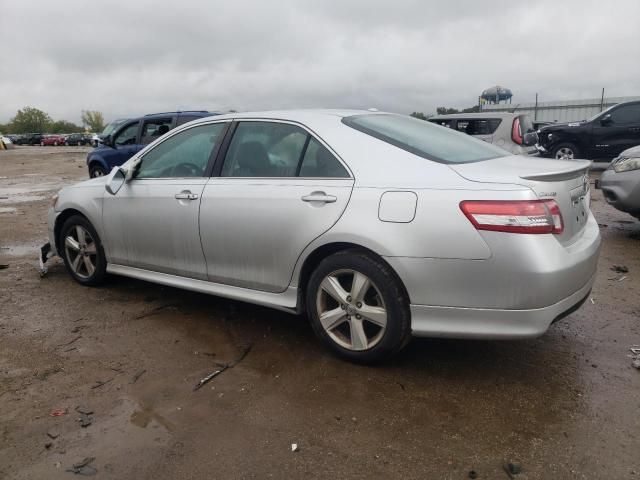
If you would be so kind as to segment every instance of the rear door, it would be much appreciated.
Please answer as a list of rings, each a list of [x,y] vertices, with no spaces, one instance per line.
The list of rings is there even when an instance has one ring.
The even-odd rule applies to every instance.
[[[287,122],[254,120],[238,122],[222,163],[218,167],[220,176],[212,177],[204,189],[200,211],[200,232],[210,281],[225,284],[272,292],[282,292],[288,288],[296,261],[306,246],[323,233],[332,227],[342,214],[348,202],[353,185],[353,179],[346,167],[321,141],[299,125]]]

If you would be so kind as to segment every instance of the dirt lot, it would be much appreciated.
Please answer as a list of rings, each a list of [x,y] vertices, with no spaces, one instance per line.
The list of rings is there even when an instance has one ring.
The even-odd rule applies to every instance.
[[[356,366],[335,359],[321,348],[304,318],[241,303],[116,277],[105,288],[84,288],[73,282],[57,258],[44,279],[35,270],[35,249],[46,240],[46,211],[52,190],[86,177],[85,148],[26,147],[0,153],[0,263],[9,266],[0,271],[0,478],[23,479],[72,478],[71,466],[90,456],[98,478],[160,479],[221,478],[414,478],[465,479],[473,469],[481,479],[507,479],[502,462],[518,462],[523,468],[517,479],[613,479],[640,478],[640,372],[631,367],[629,346],[640,343],[640,222],[610,208],[596,190],[593,205],[604,240],[598,277],[590,301],[537,340],[513,342],[414,340],[403,354],[387,365],[373,368]],[[193,386],[221,362],[233,360],[247,343],[253,347],[244,360],[195,392]],[[79,410],[90,411],[89,426],[81,427]],[[614,264],[627,266],[630,272],[620,275],[609,269]],[[298,443],[299,452],[291,452],[291,443]],[[57,408],[66,414],[50,416]]]

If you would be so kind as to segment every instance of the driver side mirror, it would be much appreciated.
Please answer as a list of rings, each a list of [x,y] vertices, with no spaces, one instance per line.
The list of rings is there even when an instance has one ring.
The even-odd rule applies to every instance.
[[[523,145],[526,146],[532,146],[538,143],[538,136],[536,132],[529,132],[524,135],[523,140]]]
[[[115,149],[116,148],[113,142],[113,140],[111,135],[106,135],[105,137],[101,139],[101,143],[107,146]]]
[[[611,124],[612,122],[611,114],[605,114],[600,120],[601,125],[603,125],[603,126]]]
[[[105,185],[106,191],[112,195],[114,195],[117,193],[127,180],[127,172],[123,168],[115,167],[111,172],[107,178]]]

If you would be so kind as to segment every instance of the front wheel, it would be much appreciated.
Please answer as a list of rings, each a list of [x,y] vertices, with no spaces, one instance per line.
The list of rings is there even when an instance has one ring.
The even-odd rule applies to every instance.
[[[95,165],[90,168],[90,177],[93,178],[101,177],[105,175],[106,175],[106,171],[99,165]]]
[[[579,151],[575,145],[570,143],[564,143],[559,145],[554,149],[553,153],[553,157],[557,159],[564,159],[571,160],[576,159],[580,157]]]
[[[92,286],[102,283],[106,275],[106,259],[100,239],[93,226],[84,216],[74,215],[65,221],[61,230],[58,246],[67,269],[71,276],[80,284]]]
[[[409,302],[406,294],[399,281],[389,266],[381,260],[365,252],[350,250],[333,254],[322,261],[311,276],[306,293],[306,306],[315,333],[333,352],[346,359],[359,363],[375,363],[390,357],[400,351],[409,341],[411,332]]]

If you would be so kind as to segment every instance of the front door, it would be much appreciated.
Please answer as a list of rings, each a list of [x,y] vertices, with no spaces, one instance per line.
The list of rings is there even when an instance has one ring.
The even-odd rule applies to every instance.
[[[202,192],[208,178],[208,166],[223,136],[226,124],[219,122],[194,126],[170,136],[143,155],[131,181],[127,182],[114,196],[106,194],[103,212],[103,222],[108,248],[109,262],[165,273],[206,280],[207,274],[206,265],[200,240],[198,218]]]
[[[594,147],[593,158],[603,158],[610,160],[615,157],[624,150],[633,146],[640,144],[640,104],[629,104],[617,107],[609,111],[607,118],[604,122],[598,120],[594,121],[593,132]]]
[[[200,212],[200,230],[210,281],[225,284],[272,292],[282,292],[288,287],[297,260],[306,246],[334,225],[342,214],[348,202],[354,181],[345,167],[321,142],[299,126],[284,122],[256,121],[243,121],[238,124],[226,154],[220,176],[211,178],[204,190]]]

